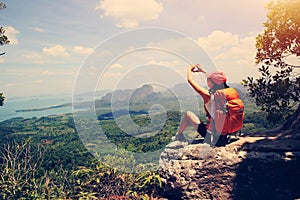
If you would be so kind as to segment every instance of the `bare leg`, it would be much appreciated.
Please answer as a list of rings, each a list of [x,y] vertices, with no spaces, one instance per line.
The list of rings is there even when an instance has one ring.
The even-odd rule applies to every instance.
[[[185,129],[190,125],[192,125],[197,131],[198,126],[201,122],[201,121],[193,112],[189,111],[187,111],[184,116],[178,129],[178,134],[182,134]]]

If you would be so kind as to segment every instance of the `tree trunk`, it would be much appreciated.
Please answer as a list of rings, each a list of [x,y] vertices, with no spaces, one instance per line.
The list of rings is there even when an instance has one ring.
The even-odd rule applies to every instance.
[[[288,132],[294,134],[299,134],[300,132],[300,103],[296,111],[295,112],[286,123],[283,124],[281,130],[285,132]]]
[[[255,134],[251,134],[251,135],[262,136],[271,136],[286,135],[286,134],[291,135],[300,135],[300,103],[297,109],[293,114],[285,123],[280,126],[273,129],[268,130],[260,132]]]

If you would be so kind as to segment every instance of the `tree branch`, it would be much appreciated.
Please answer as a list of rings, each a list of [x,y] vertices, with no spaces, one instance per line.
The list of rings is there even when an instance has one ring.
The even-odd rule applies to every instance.
[[[300,68],[300,66],[295,65],[291,65],[289,64],[287,65],[293,68]]]

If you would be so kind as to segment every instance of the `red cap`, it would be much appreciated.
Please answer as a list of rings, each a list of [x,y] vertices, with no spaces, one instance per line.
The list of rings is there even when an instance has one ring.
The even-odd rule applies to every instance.
[[[222,72],[212,72],[214,73],[207,74],[207,78],[209,78],[215,83],[219,85],[226,82],[227,79],[226,78],[225,74]]]

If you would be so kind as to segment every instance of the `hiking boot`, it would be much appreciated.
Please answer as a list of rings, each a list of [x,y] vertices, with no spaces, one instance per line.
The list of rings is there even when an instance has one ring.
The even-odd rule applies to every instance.
[[[177,134],[171,138],[173,142],[175,141],[186,142],[186,139],[184,135],[182,134]]]

